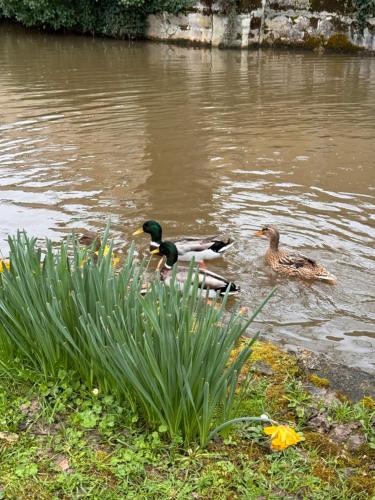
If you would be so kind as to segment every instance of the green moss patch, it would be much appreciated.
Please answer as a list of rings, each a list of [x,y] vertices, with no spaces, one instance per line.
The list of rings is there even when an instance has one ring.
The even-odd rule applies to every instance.
[[[361,49],[350,42],[350,41],[345,34],[341,33],[336,33],[330,37],[326,43],[326,47],[329,49],[337,51],[352,52],[356,52],[360,50],[362,50]]]
[[[366,396],[360,401],[362,405],[366,408],[370,410],[375,410],[375,402],[373,398],[369,396]]]
[[[330,383],[328,379],[324,378],[322,378],[314,374],[309,376],[309,381],[314,385],[318,387],[329,387]]]
[[[348,482],[351,489],[354,493],[361,494],[367,496],[367,498],[371,498],[375,493],[375,479],[371,477],[366,476],[362,474],[363,475],[355,475],[349,478]]]

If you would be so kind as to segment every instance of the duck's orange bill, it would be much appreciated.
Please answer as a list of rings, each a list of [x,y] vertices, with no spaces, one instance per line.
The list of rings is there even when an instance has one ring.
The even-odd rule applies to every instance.
[[[262,230],[258,230],[255,234],[255,236],[261,237],[265,237],[264,232],[263,234]]]
[[[144,233],[144,231],[142,227],[138,229],[134,232],[133,233],[132,235],[134,236]]]

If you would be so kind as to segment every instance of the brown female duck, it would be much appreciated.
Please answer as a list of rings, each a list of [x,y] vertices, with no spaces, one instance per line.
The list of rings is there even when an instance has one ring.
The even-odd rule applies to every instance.
[[[87,231],[79,238],[79,242],[80,244],[88,247],[93,246],[95,250],[96,251],[100,251],[99,250],[101,246],[101,240],[100,236],[96,233],[92,231]]]
[[[97,262],[99,251],[102,246],[102,242],[100,237],[96,232],[88,231],[82,235],[79,239],[79,244],[88,247],[92,247],[93,251],[92,256],[95,263]],[[112,263],[115,268],[121,261],[121,256],[116,253],[117,252],[112,252]],[[110,246],[106,244],[103,250],[103,256],[106,256],[110,251]]]
[[[279,232],[274,226],[265,226],[255,233],[258,236],[269,239],[270,244],[265,256],[265,261],[274,271],[278,273],[310,280],[317,280],[332,284],[336,284],[337,278],[314,260],[299,254],[293,253],[279,247]]]

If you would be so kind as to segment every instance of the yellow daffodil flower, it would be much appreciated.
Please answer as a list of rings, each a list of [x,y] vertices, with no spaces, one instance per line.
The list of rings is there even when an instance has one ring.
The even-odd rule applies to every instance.
[[[4,268],[10,269],[10,262],[11,261],[7,260],[0,259],[0,273],[3,272]]]
[[[121,259],[120,257],[116,257],[114,254],[112,257],[112,263],[113,267],[115,267],[120,263]]]
[[[110,248],[107,244],[103,250],[103,256],[107,256],[110,251]],[[99,251],[95,252],[96,254],[97,256],[99,253]]]
[[[279,425],[275,426],[264,427],[264,433],[271,436],[271,446],[272,450],[281,451],[285,449],[290,446],[297,444],[302,438],[294,429],[286,425]]]
[[[112,254],[112,263],[113,267],[115,267],[120,263],[121,259],[122,258],[118,257],[113,253]],[[110,246],[106,245],[103,250],[103,256],[107,256],[109,254],[110,250]],[[99,251],[96,251],[95,254],[98,255],[99,255]]]

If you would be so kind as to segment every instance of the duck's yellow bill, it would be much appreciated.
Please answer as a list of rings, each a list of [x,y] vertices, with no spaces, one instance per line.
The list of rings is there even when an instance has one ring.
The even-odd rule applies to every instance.
[[[144,233],[144,231],[142,227],[138,229],[134,232],[133,233],[132,235],[134,236]]]
[[[152,255],[157,254],[159,254],[159,248],[157,248],[151,251],[150,252]]]
[[[263,230],[257,230],[259,231],[255,232],[255,236],[261,237],[265,237],[265,236],[262,231]]]

